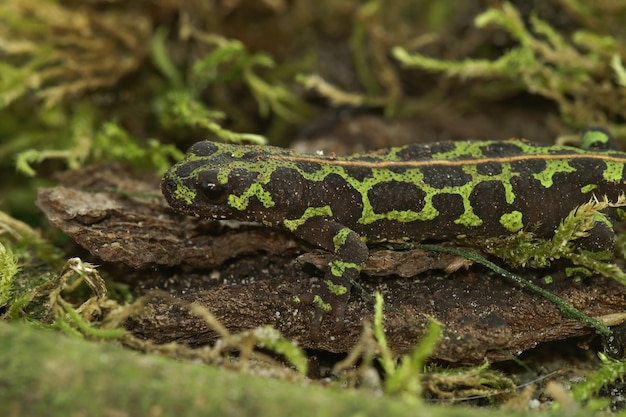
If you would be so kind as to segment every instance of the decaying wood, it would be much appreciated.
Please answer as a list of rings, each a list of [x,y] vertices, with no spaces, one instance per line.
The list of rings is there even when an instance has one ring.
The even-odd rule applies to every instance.
[[[433,357],[454,362],[475,362],[507,359],[540,343],[591,333],[590,329],[562,316],[554,304],[491,273],[478,265],[471,266],[455,257],[416,251],[409,252],[373,251],[362,279],[365,293],[354,287],[343,327],[326,320],[316,338],[310,332],[313,308],[293,301],[318,285],[323,273],[313,265],[323,268],[327,258],[286,233],[252,225],[236,227],[174,214],[159,194],[157,178],[139,175],[120,165],[99,165],[64,174],[58,187],[40,191],[37,203],[51,223],[103,261],[135,268],[133,285],[139,295],[153,289],[164,289],[175,297],[154,298],[145,311],[128,322],[128,327],[136,334],[159,342],[178,341],[199,346],[216,338],[202,321],[189,313],[184,304],[194,302],[206,306],[232,332],[270,323],[288,337],[297,340],[302,346],[334,352],[346,352],[354,345],[361,332],[363,320],[371,320],[373,307],[369,294],[380,291],[386,302],[385,326],[391,347],[399,353],[410,351],[422,337],[428,317],[433,317],[444,324],[445,335]],[[611,280],[595,276],[575,283],[555,270],[549,271],[518,270],[529,280],[550,273],[555,283],[545,287],[587,314],[595,317],[622,312],[626,307],[626,288]]]

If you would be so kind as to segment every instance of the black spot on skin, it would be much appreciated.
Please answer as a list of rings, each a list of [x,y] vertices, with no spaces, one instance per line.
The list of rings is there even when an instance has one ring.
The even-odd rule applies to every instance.
[[[498,163],[492,162],[487,163],[476,164],[477,173],[481,175],[493,176],[498,175],[502,173],[502,165]]]
[[[320,170],[321,166],[321,164],[317,162],[309,161],[301,161],[299,162],[298,163],[298,168],[304,172],[310,174],[312,174]]]
[[[529,176],[531,174],[542,172],[546,166],[546,162],[543,160],[535,158],[529,158],[524,160],[516,161],[511,163],[511,172],[518,172],[525,176]]]
[[[506,142],[496,142],[480,147],[482,152],[485,157],[493,157],[514,156],[522,154],[522,149],[514,143],[504,141]]]
[[[463,198],[457,194],[440,194],[433,196],[432,201],[434,207],[439,211],[439,215],[432,221],[434,231],[433,235],[443,234],[449,237],[457,233],[457,229],[461,231],[461,228],[453,222],[460,217],[464,213]]]
[[[393,210],[402,211],[410,210],[413,211],[420,211],[424,206],[424,200],[426,193],[416,185],[410,183],[398,182],[393,181],[376,184],[369,190],[368,195],[369,200],[375,213],[385,213]]]
[[[529,175],[511,178],[511,182],[515,195],[515,199],[510,209],[523,212],[524,229],[533,232],[542,237],[549,237],[554,234],[554,230],[571,209],[577,205],[582,204],[585,200],[577,202],[576,195],[580,195],[580,191],[568,181],[549,188],[544,187],[540,182]]]
[[[513,206],[507,203],[505,197],[505,190],[503,184],[499,181],[483,181],[476,185],[469,198],[470,202],[474,212],[483,222],[481,226],[485,231],[485,235],[496,235],[509,233],[500,223],[500,216],[513,210]]]
[[[612,252],[614,249],[616,236],[613,228],[606,224],[598,222],[595,226],[589,233],[589,236],[579,239],[580,246],[591,251],[608,251]]]
[[[367,178],[371,177],[373,174],[373,170],[369,168],[354,166],[352,167],[348,166],[344,168],[346,174],[360,182],[364,181]],[[404,169],[401,170],[404,171]]]
[[[421,169],[424,175],[423,181],[430,186],[440,189],[446,187],[456,187],[464,185],[471,181],[472,176],[464,172],[462,166],[426,166]]]
[[[205,167],[207,163],[206,160],[196,160],[192,161],[189,161],[181,164],[180,162],[175,171],[175,176],[182,178],[187,178],[191,176],[193,172],[194,172],[200,168]]]
[[[397,153],[397,155],[400,160],[407,161],[431,160],[433,153],[449,152],[455,149],[456,145],[452,142],[439,142],[441,143],[429,144],[417,144],[409,145]]]
[[[200,156],[209,156],[217,152],[219,148],[217,144],[207,141],[202,141],[194,144],[188,149],[187,153],[191,153]]]

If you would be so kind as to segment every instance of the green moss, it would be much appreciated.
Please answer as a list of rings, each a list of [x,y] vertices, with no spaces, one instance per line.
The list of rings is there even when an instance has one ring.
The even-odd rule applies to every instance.
[[[263,144],[267,141],[263,136],[255,134],[245,133],[238,133],[224,128],[218,123],[226,117],[223,112],[209,109],[189,91],[183,90],[173,90],[168,92],[158,99],[156,106],[159,112],[159,116],[177,126],[186,127],[194,127],[204,129],[214,134],[218,137],[226,141],[236,143],[250,143]]]
[[[87,160],[124,160],[145,168],[151,168],[159,172],[163,172],[169,167],[171,158],[178,159],[182,157],[182,153],[171,145],[162,144],[158,141],[152,140],[147,141],[147,146],[142,144],[125,129],[116,122],[105,122],[101,124],[97,121],[97,110],[91,106],[78,106],[69,121],[69,133],[62,128],[48,134],[65,135],[67,148],[63,149],[51,149],[44,147],[19,152],[16,157],[16,166],[19,172],[32,177],[36,172],[31,165],[48,160],[61,160],[71,169],[80,168]]]
[[[179,26],[167,33],[152,19],[154,9],[117,2],[74,8],[55,1],[23,0],[0,3],[2,55],[0,70],[0,165],[5,168],[2,185],[3,204],[11,204],[15,212],[33,211],[34,189],[45,184],[28,179],[16,180],[12,175],[16,154],[20,172],[52,179],[54,169],[79,166],[96,160],[123,160],[158,171],[182,155],[164,142],[185,146],[189,141],[206,137],[238,142],[260,142],[265,137],[287,137],[285,124],[306,120],[311,110],[290,86],[294,74],[316,72],[316,76],[303,76],[306,86],[328,99],[332,106],[385,107],[387,116],[400,109],[413,116],[431,105],[437,93],[412,98],[388,54],[389,44],[422,46],[439,34],[422,32],[452,27],[458,3],[447,1],[405,2],[321,3],[312,21],[341,43],[334,26],[347,27],[356,79],[344,75],[342,62],[317,75],[324,62],[307,36],[317,28],[298,24],[296,8],[271,10],[270,22],[281,30],[293,21],[300,36],[273,37],[257,20],[244,25],[265,35],[253,36],[235,19],[246,11],[247,5],[207,6],[196,2],[189,10],[170,3],[159,10],[158,17],[172,16]],[[624,119],[623,88],[626,84],[620,37],[599,31],[615,27],[623,15],[618,8],[600,13],[601,2],[567,1],[566,8],[584,28],[568,38],[537,18],[522,22],[508,4],[484,15],[477,23],[505,28],[520,45],[495,61],[467,60],[455,76],[484,78],[481,85],[496,85],[499,98],[504,84],[554,100],[567,124],[575,127]],[[5,386],[17,389],[1,403],[12,408],[17,398],[32,387],[52,389],[58,396],[49,401],[26,403],[48,416],[50,404],[66,404],[75,411],[83,398],[96,414],[129,392],[111,392],[111,400],[91,401],[106,398],[100,395],[67,396],[86,388],[116,386],[110,382],[144,375],[146,370],[138,368],[98,385],[80,383],[87,378],[142,362],[135,356],[124,361],[124,366],[90,370],[94,357],[110,357],[99,347],[80,340],[81,348],[52,334],[30,335],[34,329],[28,326],[5,335]],[[39,236],[20,230],[21,240],[5,244],[6,253],[14,254],[0,270],[0,307],[3,295],[10,294],[4,319],[36,321],[39,328],[49,324],[80,337],[99,337],[99,327],[76,312],[81,299],[76,293],[67,294],[77,303],[62,309],[62,315],[53,321],[47,296],[61,287],[50,285],[39,288],[36,299],[31,291],[46,281],[54,283],[60,269],[61,251]],[[535,250],[539,240],[519,237],[515,242],[519,252],[536,251],[536,258],[514,254],[532,265],[550,261],[551,256],[570,256],[590,270],[619,275],[619,270],[597,254],[579,252],[568,254],[576,227],[564,237]],[[370,402],[381,411],[422,412],[411,403],[363,395],[352,398],[344,393],[326,401],[326,393],[307,387],[299,397],[317,406],[323,401],[332,415],[343,401],[346,416],[361,412],[362,404]],[[410,372],[401,372],[394,356],[389,354],[387,368],[398,374],[397,382],[385,390],[410,396],[419,390],[415,381],[426,381],[423,361],[402,358]],[[233,406],[266,407],[268,416],[285,411],[286,402],[267,399],[283,389],[258,390],[269,385],[265,379],[237,397],[245,400]],[[179,392],[194,394],[178,405],[215,404],[232,409],[233,405],[217,401],[226,398],[220,390],[207,389],[206,376],[197,374],[197,385]],[[190,382],[189,374],[205,368],[177,363],[132,385],[149,389],[183,369],[181,381]],[[274,332],[262,330],[251,338],[288,357],[292,346],[280,347]],[[285,46],[275,39],[289,39],[292,45],[306,45],[305,56],[280,56]],[[39,362],[73,364],[77,373],[51,373]],[[489,384],[495,385],[498,379],[479,366],[468,371]],[[602,378],[602,386],[622,376],[621,365],[610,364],[614,377]],[[468,409],[436,409],[442,415],[473,414]],[[597,398],[597,388],[588,388],[578,401]],[[22,260],[23,269],[11,278],[15,257]],[[61,356],[51,361],[45,355],[53,346]],[[414,214],[396,211],[395,218],[406,221]],[[27,380],[9,372],[26,371],[34,378]],[[611,127],[624,138],[626,128],[621,124]],[[222,16],[229,16],[227,31],[220,27]],[[427,208],[423,218],[437,216],[436,210]],[[248,45],[248,41],[266,38],[266,44]],[[57,378],[70,375],[61,390]],[[553,249],[558,242],[565,245],[562,254]],[[242,380],[232,386],[246,388],[250,383]],[[581,408],[571,413],[586,416],[589,411]],[[288,403],[297,412],[304,402]],[[302,361],[290,360],[302,372]],[[205,401],[216,390],[216,402]],[[260,392],[259,402],[247,397]],[[224,375],[215,375],[215,381],[224,381]],[[444,65],[438,70],[454,72]],[[161,393],[173,392],[168,385]],[[609,174],[616,177],[619,166]],[[381,322],[376,331],[385,332]],[[620,248],[626,247],[622,234]]]
[[[538,239],[532,233],[522,232],[505,238],[489,239],[478,244],[515,266],[527,266],[544,267],[549,265],[552,260],[565,258],[570,260],[576,264],[626,284],[626,275],[617,265],[606,262],[611,258],[611,253],[604,251],[588,251],[572,243],[579,238],[587,236],[599,222],[610,227],[612,226],[602,211],[610,207],[622,207],[626,205],[626,200],[623,195],[617,201],[611,202],[605,199],[601,201],[593,199],[589,202],[573,209],[557,228],[554,235],[551,239]]]
[[[572,397],[579,402],[589,402],[589,407],[593,410],[597,410],[603,408],[607,408],[611,402],[607,399],[603,400],[596,398],[602,388],[606,387],[613,383],[623,380],[626,375],[626,361],[612,359],[602,353],[598,353],[602,364],[599,369],[586,376],[585,380],[573,386],[572,393]],[[621,351],[619,355],[624,355]]]
[[[421,404],[409,398],[387,397],[371,390],[362,392],[331,389],[310,382],[304,383],[299,380],[280,381],[215,367],[166,359],[153,354],[143,355],[110,344],[96,345],[23,325],[8,325],[0,322],[0,347],[4,353],[0,358],[0,385],[5,387],[0,393],[0,411],[3,415],[54,416],[82,415],[99,416],[122,411],[131,415],[189,416],[208,415],[254,415],[260,417],[287,415],[309,416],[330,415],[339,417],[356,416],[384,416],[392,417],[412,415],[439,417],[492,417],[505,415],[527,417],[539,415],[581,417],[590,415],[592,410],[570,402],[563,404],[567,409],[526,410],[527,401],[523,402],[521,411],[501,410],[494,407],[448,406]],[[506,389],[506,383],[481,367],[472,380],[488,384],[494,383]],[[560,396],[555,402],[568,400]]]
[[[20,269],[18,264],[17,257],[6,247],[0,242],[0,307],[5,306],[8,302],[13,294],[14,280]]]
[[[464,79],[507,80],[509,85],[508,89],[522,90],[545,97],[558,105],[562,119],[573,128],[580,129],[603,121],[622,138],[626,127],[622,124],[611,124],[614,115],[626,116],[626,111],[620,103],[624,101],[624,89],[608,86],[615,78],[621,84],[625,78],[619,55],[620,40],[610,34],[594,32],[583,27],[568,39],[561,34],[547,22],[538,18],[533,12],[527,22],[510,2],[504,2],[500,7],[491,8],[475,18],[475,25],[482,29],[492,25],[505,30],[518,44],[494,60],[471,58],[458,61],[438,59],[410,51],[400,46],[393,48],[393,55],[406,67],[444,73],[448,76]],[[595,30],[608,29],[611,25],[594,21],[591,11],[602,13],[603,18],[616,23],[620,16],[600,10],[601,4],[588,7],[574,8],[576,17],[583,25],[587,24]],[[608,91],[607,95],[600,97],[599,91]]]
[[[396,397],[398,401],[412,403],[419,406],[423,390],[427,390],[438,397],[452,399],[457,401],[474,396],[479,393],[488,397],[514,391],[515,387],[512,380],[496,370],[491,369],[488,363],[473,367],[459,367],[452,369],[439,368],[433,365],[428,365],[428,358],[444,335],[443,325],[433,319],[429,320],[423,336],[409,354],[397,356],[389,348],[384,326],[383,303],[382,295],[377,293],[375,297],[374,322],[366,325],[361,338],[345,360],[335,366],[334,373],[342,376],[341,384],[357,384],[365,379],[370,379],[368,388],[384,391],[387,395]],[[382,368],[383,378],[377,381],[372,381],[371,372],[377,375]]]
[[[410,354],[404,355],[398,360],[394,359],[393,356],[388,348],[384,328],[382,324],[383,316],[383,299],[381,294],[377,293],[376,298],[374,322],[374,334],[381,348],[381,355],[380,362],[385,372],[385,391],[390,394],[397,395],[403,395],[415,398],[422,392],[421,382],[425,361],[432,353],[436,347],[442,335],[442,325],[434,319],[429,320],[429,326],[424,337],[423,337]]]
[[[49,1],[24,0],[14,4],[3,2],[0,6],[0,15],[4,16],[0,35],[5,41],[2,48],[5,57],[0,68],[0,107],[6,107],[29,94],[33,94],[47,106],[57,105],[68,98],[111,86],[136,69],[146,51],[150,29],[148,18],[141,13],[111,9],[92,15],[84,8],[76,9]],[[98,30],[98,27],[115,27],[115,32]],[[109,59],[115,55],[120,59]]]

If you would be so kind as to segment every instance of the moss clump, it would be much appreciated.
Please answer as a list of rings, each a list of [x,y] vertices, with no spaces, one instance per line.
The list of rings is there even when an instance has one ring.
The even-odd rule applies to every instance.
[[[396,46],[392,53],[406,68],[416,68],[443,73],[450,77],[487,80],[491,83],[500,83],[500,91],[523,90],[548,98],[557,104],[563,121],[572,128],[579,129],[592,125],[608,126],[619,137],[626,137],[626,125],[614,121],[626,118],[626,91],[620,86],[624,81],[624,72],[621,57],[623,50],[619,38],[602,32],[603,27],[593,25],[596,32],[582,27],[567,38],[547,22],[531,13],[528,24],[511,3],[505,2],[498,8],[491,8],[475,18],[475,24],[480,28],[495,26],[504,30],[519,44],[509,49],[497,59],[476,59],[470,58],[458,61],[437,59]],[[588,7],[574,9],[580,22],[592,25],[592,21],[583,15],[590,12]]]

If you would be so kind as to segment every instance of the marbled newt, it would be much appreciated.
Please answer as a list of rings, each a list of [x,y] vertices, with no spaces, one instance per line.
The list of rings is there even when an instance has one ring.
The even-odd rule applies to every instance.
[[[525,230],[548,238],[571,210],[597,196],[615,200],[626,191],[626,154],[612,149],[615,142],[604,129],[594,128],[583,133],[582,148],[528,143],[524,140],[443,142],[431,144],[417,144],[343,157],[302,154],[271,146],[243,146],[205,141],[194,144],[182,160],[169,169],[162,182],[163,193],[175,211],[205,218],[254,221],[270,227],[286,229],[306,241],[333,254],[320,294],[308,297],[322,312],[332,312],[337,320],[342,320],[352,281],[358,277],[368,255],[367,243],[396,240],[423,241],[428,239],[445,240],[459,237],[484,238],[508,235]],[[613,250],[614,234],[610,225],[596,228],[585,244],[593,251]]]

